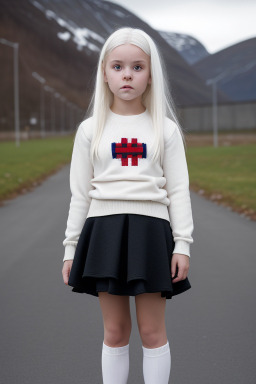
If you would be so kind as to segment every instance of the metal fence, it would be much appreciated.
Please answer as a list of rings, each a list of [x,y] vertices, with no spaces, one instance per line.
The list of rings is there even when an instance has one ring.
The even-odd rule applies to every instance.
[[[256,130],[256,101],[252,102],[228,103],[218,105],[217,110],[218,129],[222,131],[237,130]],[[181,124],[187,131],[202,132],[209,132],[213,130],[213,110],[212,105],[207,105],[205,106],[201,106],[178,108],[179,116]]]

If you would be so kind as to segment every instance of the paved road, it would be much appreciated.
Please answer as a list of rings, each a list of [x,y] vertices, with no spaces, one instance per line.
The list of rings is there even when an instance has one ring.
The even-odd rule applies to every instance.
[[[32,192],[7,202],[0,210],[1,256],[0,281],[1,319],[0,347],[1,382],[5,384],[59,384],[101,384],[101,352],[103,337],[103,324],[98,299],[90,295],[73,293],[63,282],[61,272],[64,249],[62,245],[70,196],[68,178],[69,167],[65,166],[62,170],[52,176]],[[255,358],[256,352],[255,326],[256,322],[255,289],[256,254],[255,250],[256,224],[191,192],[195,229],[191,257],[190,278],[192,289],[167,302],[166,313],[167,332],[172,354],[172,366],[170,383],[179,384],[256,384]],[[141,343],[137,327],[134,298],[130,298],[133,326],[130,342],[130,365],[129,384],[143,384]]]

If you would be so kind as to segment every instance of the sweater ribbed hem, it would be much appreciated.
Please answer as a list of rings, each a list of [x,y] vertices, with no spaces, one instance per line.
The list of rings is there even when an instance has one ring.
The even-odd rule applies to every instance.
[[[183,240],[176,240],[175,243],[175,247],[173,251],[173,253],[177,253],[186,255],[190,257],[190,243],[187,242]]]
[[[143,215],[156,217],[164,219],[170,222],[169,214],[167,206],[161,203],[156,202],[149,200],[116,200],[100,199],[96,199],[92,198],[90,206],[87,217],[104,216],[114,214],[121,214],[126,213]]]
[[[76,246],[68,244],[65,247],[65,251],[64,255],[63,262],[67,260],[72,260],[74,259],[75,249],[76,251]]]
[[[87,216],[87,218],[91,217],[111,215],[112,214],[120,214],[127,213],[143,215],[155,217],[164,219],[170,222],[169,214],[167,206],[161,203],[156,202],[149,200],[118,200],[100,199],[96,199],[92,198]],[[178,239],[175,243],[175,247],[172,253],[179,253],[184,254],[190,257],[190,245],[188,242]],[[65,252],[63,262],[66,260],[73,260],[76,248],[73,244],[67,244],[65,247]]]

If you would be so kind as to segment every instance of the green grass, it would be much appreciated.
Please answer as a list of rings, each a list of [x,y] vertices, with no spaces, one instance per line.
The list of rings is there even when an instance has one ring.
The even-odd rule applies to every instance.
[[[20,191],[24,188],[32,187],[34,182],[41,180],[58,169],[64,164],[69,163],[72,153],[73,137],[69,136],[70,137],[64,137],[45,139],[37,139],[25,141],[21,141],[20,146],[17,148],[14,142],[4,142],[0,143],[0,199],[2,200]]]
[[[208,195],[214,192],[222,194],[222,201],[225,201],[235,208],[248,208],[256,211],[256,144],[249,145],[223,146],[218,148],[210,147],[192,147],[187,149],[187,158],[191,187],[203,189]]]
[[[209,196],[213,193],[218,193],[222,195],[221,201],[226,202],[235,209],[248,209],[256,211],[256,179],[255,175],[256,165],[256,144],[249,145],[223,146],[216,148],[211,146],[205,147],[189,147],[186,153],[188,165],[191,188],[196,190],[200,189],[204,190],[204,194]],[[69,163],[71,158],[73,143],[73,136],[47,139],[22,141],[20,147],[16,147],[14,142],[6,142],[0,143],[0,201],[13,196],[24,189],[32,187],[35,182],[43,180],[48,175],[59,169],[63,165]]]

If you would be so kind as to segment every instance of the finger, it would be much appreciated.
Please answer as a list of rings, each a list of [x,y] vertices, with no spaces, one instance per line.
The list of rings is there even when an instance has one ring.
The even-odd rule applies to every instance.
[[[171,281],[173,282],[171,283],[175,283],[179,281],[184,280],[178,276],[179,277],[177,277]]]
[[[178,275],[174,280],[173,278],[172,283],[175,283],[181,280],[180,276]]]
[[[184,268],[180,267],[179,266],[178,276],[174,279],[171,281],[174,283],[185,279],[187,275],[186,270]]]
[[[172,260],[171,265],[171,274],[172,278],[175,276],[177,267],[177,262],[174,260]]]
[[[70,271],[69,269],[65,269],[67,270],[63,271],[63,279],[65,284],[67,285],[68,283]]]

